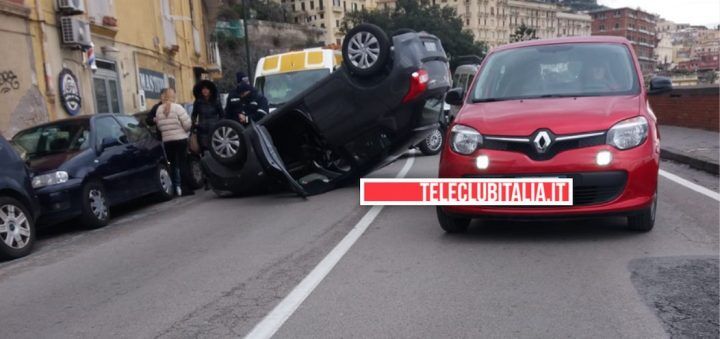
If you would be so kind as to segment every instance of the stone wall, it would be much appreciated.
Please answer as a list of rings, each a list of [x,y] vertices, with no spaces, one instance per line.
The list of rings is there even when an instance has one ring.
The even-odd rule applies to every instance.
[[[325,30],[306,26],[255,20],[250,20],[248,23],[248,29],[251,45],[253,49],[261,51],[267,51],[268,54],[280,53],[304,48],[310,45],[316,45],[323,41],[324,31]]]
[[[649,96],[650,105],[654,112],[658,118],[658,123],[664,125],[669,125],[717,131],[720,129],[720,123],[719,119],[720,111],[719,103],[720,97],[720,87],[716,85],[712,86],[692,87],[685,87],[675,88],[672,92],[661,95],[653,96]]]
[[[259,59],[268,55],[280,53],[312,47],[321,46],[325,32],[321,29],[299,25],[255,20],[248,20],[248,27],[250,46],[250,67],[253,74]],[[221,92],[226,92],[235,87],[235,72],[240,71],[247,73],[247,65],[244,39],[220,41],[220,48],[223,70],[223,77],[218,83]]]

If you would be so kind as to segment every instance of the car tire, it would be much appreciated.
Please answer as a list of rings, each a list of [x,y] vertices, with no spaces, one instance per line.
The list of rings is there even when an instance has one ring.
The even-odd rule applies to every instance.
[[[368,24],[359,24],[349,31],[345,37],[342,47],[343,65],[353,74],[362,77],[366,77],[374,75],[380,72],[385,66],[390,55],[391,49],[391,44],[389,39],[385,32],[376,25]]]
[[[224,165],[237,165],[243,163],[246,157],[246,145],[243,135],[244,127],[239,122],[231,120],[221,120],[212,128],[210,136],[210,152],[212,157],[220,163]]]
[[[436,206],[437,217],[441,227],[445,232],[450,233],[462,233],[466,232],[469,226],[471,219],[469,218],[456,217],[449,215],[444,212],[440,206]]]
[[[107,197],[103,185],[97,181],[89,181],[83,186],[82,193],[82,213],[80,219],[81,225],[86,228],[94,229],[106,226],[109,222],[110,216],[109,206],[107,201]]]
[[[646,209],[635,215],[628,216],[628,228],[633,231],[644,232],[648,232],[652,230],[654,226],[656,210],[657,210],[657,193],[653,196],[653,201],[650,207]]]
[[[432,132],[432,134],[427,137],[419,144],[419,148],[422,153],[427,156],[435,155],[440,152],[444,144],[444,135],[442,129],[438,128]]]
[[[174,195],[173,187],[172,178],[168,169],[166,165],[159,165],[156,176],[157,188],[158,192],[156,197],[161,201],[168,201],[172,199]]]
[[[16,199],[8,197],[0,197],[0,237],[0,256],[4,259],[16,259],[28,255],[32,250],[35,240],[35,222],[27,207]]]
[[[205,179],[204,172],[202,167],[201,160],[198,156],[194,155],[190,155],[188,158],[189,166],[192,179],[190,183],[191,188],[197,190],[203,187],[205,183]]]

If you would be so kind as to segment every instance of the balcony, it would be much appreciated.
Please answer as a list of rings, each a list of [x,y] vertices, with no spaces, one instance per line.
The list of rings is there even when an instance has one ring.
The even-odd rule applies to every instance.
[[[207,70],[212,73],[217,72],[222,72],[222,67],[219,49],[217,42],[208,42],[207,45],[207,54],[208,58],[207,63]]]

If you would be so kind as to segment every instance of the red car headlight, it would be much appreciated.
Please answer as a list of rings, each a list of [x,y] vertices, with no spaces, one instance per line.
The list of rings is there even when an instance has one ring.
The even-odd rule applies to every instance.
[[[482,143],[483,139],[481,134],[473,128],[462,125],[454,125],[451,130],[451,146],[452,150],[460,154],[467,155],[472,154]]]
[[[641,116],[638,116],[633,118],[627,119],[617,123],[608,131],[607,138],[607,144],[611,145],[621,150],[629,149],[638,146],[644,142],[648,135],[648,124],[647,119]]]

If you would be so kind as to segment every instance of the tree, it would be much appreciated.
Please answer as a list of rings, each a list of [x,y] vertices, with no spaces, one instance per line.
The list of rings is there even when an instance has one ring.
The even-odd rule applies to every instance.
[[[425,31],[438,37],[441,41],[446,52],[451,59],[451,66],[456,66],[452,58],[467,55],[477,55],[484,58],[487,48],[485,42],[476,42],[471,31],[463,29],[463,21],[457,15],[453,8],[433,5],[426,1],[410,0],[398,0],[394,9],[387,9],[379,8],[371,10],[363,10],[351,12],[346,14],[342,31],[346,32],[349,28],[361,23],[371,23],[380,27],[389,35],[400,29],[411,29],[417,31]]]
[[[516,29],[514,33],[510,35],[510,41],[513,42],[532,40],[538,39],[536,35],[536,29],[526,26],[524,23]]]

